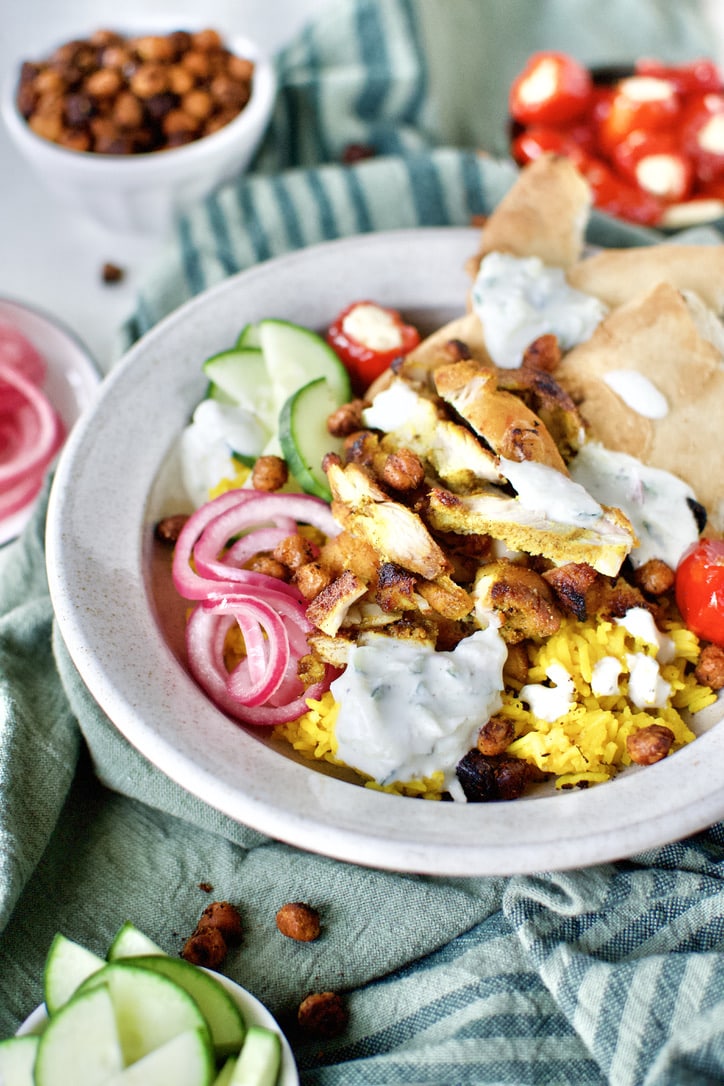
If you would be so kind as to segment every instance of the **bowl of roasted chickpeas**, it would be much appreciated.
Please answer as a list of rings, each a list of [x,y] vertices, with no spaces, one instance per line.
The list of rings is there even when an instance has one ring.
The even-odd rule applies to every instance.
[[[106,27],[21,59],[5,86],[1,113],[18,150],[57,198],[109,229],[127,233],[160,233],[168,227],[175,214],[193,205],[223,183],[241,175],[252,160],[270,120],[277,88],[273,62],[255,42],[238,36],[227,38],[214,28],[189,29],[182,26],[170,30],[154,28],[141,32]]]

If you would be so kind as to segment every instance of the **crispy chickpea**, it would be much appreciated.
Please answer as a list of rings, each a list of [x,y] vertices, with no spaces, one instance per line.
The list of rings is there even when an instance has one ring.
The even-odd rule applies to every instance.
[[[123,39],[122,35],[113,30],[100,28],[94,31],[90,36],[89,40],[90,44],[97,48],[104,48],[111,45],[118,45],[122,43]]]
[[[515,738],[515,729],[512,721],[494,715],[481,727],[477,741],[477,749],[486,756],[495,756],[503,753]]]
[[[345,1006],[340,996],[333,992],[324,992],[309,994],[299,1006],[297,1016],[299,1025],[305,1032],[320,1038],[331,1038],[340,1034],[346,1027],[348,1020],[348,1014]]]
[[[149,35],[132,39],[131,46],[143,61],[164,62],[172,60],[175,55],[175,46],[168,36],[154,35]]]
[[[193,933],[186,942],[180,955],[191,964],[213,969],[218,968],[224,960],[228,949],[226,940],[219,928],[210,927]]]
[[[216,901],[207,906],[202,913],[196,928],[199,932],[212,928],[220,931],[227,943],[239,942],[243,932],[241,916],[237,907],[227,901]]]
[[[209,135],[223,128],[233,120],[240,113],[240,109],[232,108],[227,107],[212,114],[203,125],[203,135]]]
[[[66,89],[66,83],[62,76],[57,70],[50,68],[45,68],[36,75],[34,82],[34,88],[37,94],[41,96],[46,95],[61,95]]]
[[[634,579],[637,586],[643,591],[651,595],[658,596],[665,594],[673,587],[675,579],[675,571],[666,563],[662,559],[652,558],[635,570]]]
[[[291,902],[281,906],[276,915],[276,924],[279,931],[287,937],[297,941],[307,942],[316,940],[319,936],[321,929],[320,917],[318,911],[306,903],[300,902]]]
[[[288,580],[290,576],[290,571],[287,566],[277,560],[270,555],[256,555],[247,563],[245,568],[253,572],[261,573],[268,576],[284,581]]]
[[[192,72],[185,68],[180,64],[174,64],[168,70],[168,86],[170,91],[177,96],[181,97],[189,93],[196,85],[196,81]]]
[[[250,82],[253,76],[254,70],[254,62],[247,58],[242,57],[230,53],[227,57],[226,71],[230,77],[239,82]]]
[[[207,79],[210,73],[210,67],[209,58],[207,54],[201,51],[193,49],[182,56],[179,61],[180,65],[184,68],[199,81]]]
[[[255,489],[272,492],[281,489],[286,483],[288,479],[288,466],[283,458],[273,455],[266,455],[258,458],[254,465],[252,473],[252,483]]]
[[[132,129],[140,127],[143,121],[144,111],[141,101],[130,91],[125,91],[118,95],[113,107],[112,114],[113,121],[121,128]]]
[[[87,76],[84,86],[87,93],[93,98],[111,98],[118,94],[122,84],[121,74],[115,69],[107,69],[101,68]]]
[[[641,728],[626,738],[626,749],[633,762],[642,765],[650,765],[665,758],[674,742],[674,734],[667,726],[654,724]]]
[[[60,115],[40,112],[36,112],[29,118],[28,123],[33,131],[38,135],[46,139],[56,142],[58,141],[63,131],[62,119]]]
[[[300,534],[293,534],[280,541],[272,552],[275,559],[283,563],[291,570],[295,570],[315,559],[315,547],[310,541]]]
[[[327,422],[327,429],[332,436],[345,437],[362,429],[362,411],[370,404],[366,401],[361,399],[355,399],[342,405],[329,415]]]
[[[716,691],[724,688],[724,649],[717,645],[711,644],[702,649],[694,674],[698,682]]]
[[[206,28],[191,34],[191,43],[193,48],[205,52],[216,50],[222,47],[222,40],[220,34],[215,30],[210,28]]]
[[[162,542],[173,544],[177,541],[181,531],[188,519],[188,514],[174,514],[163,518],[156,524],[154,534],[156,539]]]
[[[212,78],[209,88],[212,98],[221,105],[228,105],[238,107],[245,105],[249,98],[249,88],[247,84],[240,84],[225,74],[221,73]]]
[[[74,151],[85,152],[89,150],[91,145],[91,139],[87,132],[71,129],[64,129],[58,138],[57,142],[62,146]]]
[[[292,580],[304,598],[310,600],[314,598],[331,583],[332,577],[330,573],[322,568],[317,562],[308,562],[295,570]]]
[[[121,42],[109,44],[103,51],[101,57],[101,66],[106,69],[116,69],[123,71],[129,68],[133,63],[132,55],[128,48]]]
[[[182,109],[169,109],[162,118],[162,129],[167,136],[196,132],[198,125],[197,120]]]
[[[191,90],[182,97],[181,102],[181,109],[194,118],[199,121],[205,121],[213,111],[213,101],[209,92],[200,88]]]
[[[408,491],[414,489],[421,484],[424,478],[424,467],[419,457],[413,452],[406,448],[400,448],[386,458],[381,474],[383,481],[392,488],[401,491]]]
[[[168,89],[168,74],[166,68],[156,63],[144,63],[133,73],[130,79],[130,88],[140,99],[146,99],[164,92]]]

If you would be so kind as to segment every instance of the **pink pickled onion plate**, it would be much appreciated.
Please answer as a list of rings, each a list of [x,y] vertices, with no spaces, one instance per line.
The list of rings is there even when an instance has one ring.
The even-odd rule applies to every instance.
[[[295,587],[274,577],[242,568],[254,555],[271,550],[283,539],[297,531],[300,523],[314,526],[327,536],[335,536],[340,530],[325,502],[307,495],[271,493],[245,489],[228,491],[199,508],[186,522],[176,543],[172,569],[173,583],[181,596],[198,602],[186,625],[186,645],[191,674],[219,708],[246,724],[271,726],[294,720],[307,710],[307,698],[320,698],[338,671],[326,665],[323,679],[305,689],[298,675],[299,660],[309,651],[306,635],[313,628],[306,617],[306,602]],[[229,672],[224,655],[227,635],[236,623],[244,639],[245,657]]]
[[[25,372],[2,360],[8,352],[0,350],[0,519],[18,512],[34,499],[42,486],[45,471],[61,445],[65,436],[61,420],[46,396],[27,373],[44,375],[44,366],[39,371],[32,361],[25,366]]]

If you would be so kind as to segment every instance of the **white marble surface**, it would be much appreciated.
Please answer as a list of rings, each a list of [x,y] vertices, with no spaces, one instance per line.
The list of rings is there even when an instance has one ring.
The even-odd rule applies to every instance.
[[[29,171],[11,144],[4,127],[0,127],[0,295],[30,302],[61,318],[86,344],[104,372],[112,365],[116,329],[133,307],[138,276],[159,246],[158,239],[131,239],[109,234],[60,206]],[[0,80],[11,78],[18,59],[40,54],[45,48],[104,25],[113,26],[119,10],[117,0],[26,0],[22,3],[1,0]],[[203,9],[205,22],[228,33],[243,33],[256,39],[273,53],[298,31],[305,21],[335,0],[207,0]],[[147,18],[152,9],[164,22],[172,15],[199,21],[199,4],[190,0],[133,0],[127,0],[122,6],[123,23],[132,22],[135,10]],[[702,0],[714,26],[713,51],[720,61],[724,60],[724,0]],[[127,273],[122,283],[111,286],[102,284],[100,272],[106,260],[122,265]]]

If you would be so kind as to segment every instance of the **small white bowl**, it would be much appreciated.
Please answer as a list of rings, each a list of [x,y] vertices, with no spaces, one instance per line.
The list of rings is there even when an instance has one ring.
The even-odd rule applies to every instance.
[[[272,61],[257,44],[243,37],[229,36],[226,46],[236,54],[254,61],[255,67],[251,97],[241,113],[227,125],[212,134],[178,148],[141,154],[109,155],[69,150],[35,134],[17,108],[15,97],[19,75],[19,63],[5,84],[2,93],[1,112],[7,128],[19,151],[50,190],[64,203],[113,231],[161,234],[167,229],[176,212],[184,210],[207,195],[221,184],[241,174],[248,166],[264,134],[272,113],[276,92],[276,76]],[[40,50],[37,55],[47,55],[51,50]]]
[[[100,372],[89,351],[77,336],[55,318],[35,307],[14,299],[0,297],[0,322],[12,325],[28,339],[41,355],[46,365],[46,373],[43,390],[62,420],[67,436],[81,415],[93,402],[101,382]],[[30,518],[35,504],[33,500],[14,514],[0,519],[0,546],[17,536]]]
[[[295,1061],[289,1043],[273,1017],[266,1007],[249,992],[223,974],[207,970],[230,994],[241,1011],[247,1025],[258,1025],[275,1031],[280,1034],[282,1045],[282,1061],[277,1086],[299,1086],[299,1079]],[[16,1036],[34,1035],[42,1033],[48,1018],[45,1005],[41,1004],[25,1019],[16,1032]]]

